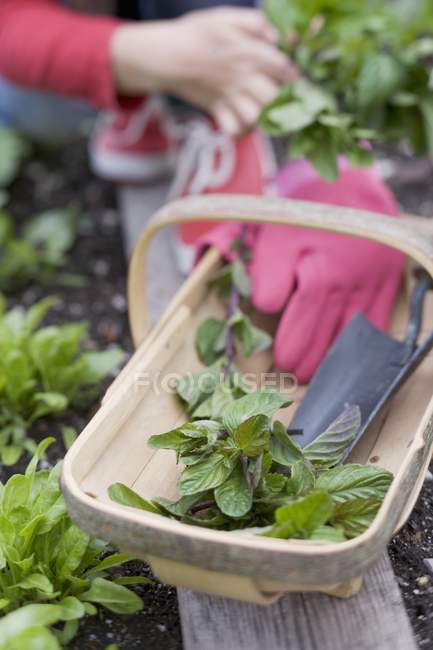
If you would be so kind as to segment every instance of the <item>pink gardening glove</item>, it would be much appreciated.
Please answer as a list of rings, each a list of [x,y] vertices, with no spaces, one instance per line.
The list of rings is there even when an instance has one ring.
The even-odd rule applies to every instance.
[[[249,236],[252,249],[252,260],[249,270],[252,280],[253,291],[252,300],[255,308],[266,313],[282,312],[274,343],[274,359],[277,367],[294,373],[302,383],[309,380],[337,335],[357,312],[363,312],[379,329],[386,329],[399,285],[404,264],[404,254],[380,244],[351,236],[295,227],[269,224],[253,227]],[[279,195],[291,198],[357,208],[396,216],[398,211],[394,197],[374,170],[350,170],[344,161],[340,161],[340,177],[334,184],[323,181],[306,161],[287,164],[277,175],[275,180]],[[230,243],[239,234],[240,224],[231,223],[218,226],[201,240],[201,245],[214,245],[227,256]]]

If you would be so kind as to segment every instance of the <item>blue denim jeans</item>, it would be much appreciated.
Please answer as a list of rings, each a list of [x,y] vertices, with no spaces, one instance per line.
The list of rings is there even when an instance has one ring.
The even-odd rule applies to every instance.
[[[58,142],[65,141],[72,138],[81,132],[86,121],[95,116],[95,110],[83,102],[49,93],[36,91],[18,86],[0,77],[0,123],[14,127],[30,137],[38,141]],[[218,1],[214,0],[139,0],[140,11],[143,20],[162,19],[174,18],[189,11],[204,8],[208,8],[221,5],[252,6],[256,4],[253,0]]]

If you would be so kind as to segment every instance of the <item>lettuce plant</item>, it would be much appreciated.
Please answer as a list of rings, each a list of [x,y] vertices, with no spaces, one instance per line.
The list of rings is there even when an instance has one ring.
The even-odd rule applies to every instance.
[[[27,311],[18,306],[7,312],[4,301],[0,303],[0,459],[3,464],[10,465],[18,461],[24,450],[34,452],[34,442],[27,437],[27,432],[33,423],[43,417],[65,411],[70,405],[80,408],[96,396],[98,386],[101,380],[121,363],[124,354],[117,346],[101,352],[83,351],[86,340],[88,327],[86,322],[40,327],[40,323],[55,302],[51,297],[37,303]]]
[[[145,577],[115,577],[109,570],[130,560],[129,556],[112,552],[106,543],[93,539],[77,527],[69,518],[59,485],[60,463],[51,470],[37,470],[37,462],[54,439],[49,437],[40,444],[25,473],[13,475],[0,491],[0,610],[3,615],[0,619],[0,650],[21,650],[39,648],[54,650],[67,643],[73,638],[83,617],[95,615],[100,606],[119,614],[131,614],[143,608],[141,598],[125,585],[149,583]]]
[[[14,291],[23,288],[31,282],[36,280],[40,283],[46,284],[55,280],[59,283],[83,282],[81,278],[64,273],[58,273],[67,261],[66,254],[75,242],[78,211],[76,206],[72,205],[64,209],[55,209],[44,212],[31,218],[24,227],[21,236],[17,235],[11,215],[0,209],[0,290],[6,292]]]
[[[15,179],[18,173],[21,162],[29,153],[30,149],[29,144],[14,130],[4,126],[0,126],[0,149],[1,153],[0,160],[0,188],[8,187]]]

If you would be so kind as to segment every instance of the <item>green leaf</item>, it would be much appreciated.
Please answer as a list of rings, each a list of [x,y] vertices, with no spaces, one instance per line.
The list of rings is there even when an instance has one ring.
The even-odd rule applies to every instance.
[[[64,411],[68,405],[68,400],[66,396],[60,393],[52,392],[39,392],[34,394],[33,399],[34,404],[33,411],[30,421],[33,421],[47,415]]]
[[[270,424],[269,417],[265,415],[255,415],[246,420],[235,429],[232,435],[235,442],[239,449],[247,456],[257,456],[266,450],[269,439],[270,431]]]
[[[331,129],[322,127],[316,135],[315,140],[319,140],[320,144],[316,146],[311,147],[306,155],[308,159],[319,174],[326,180],[333,183],[338,177],[338,164],[337,162],[338,150],[336,138]]]
[[[196,343],[197,351],[202,362],[208,366],[215,362],[221,354],[215,351],[215,343],[221,335],[225,326],[223,321],[213,318],[207,318],[200,326],[197,332]]]
[[[57,440],[53,437],[47,437],[41,441],[38,445],[33,457],[28,465],[26,469],[26,476],[32,476],[35,474],[38,462],[44,457],[46,450]]]
[[[361,108],[366,108],[384,101],[393,94],[401,82],[404,74],[404,69],[396,58],[388,53],[371,51],[366,57],[362,65],[357,82],[358,102]]]
[[[290,486],[296,496],[305,495],[313,489],[315,485],[315,478],[313,473],[306,463],[302,459],[293,464],[291,469]],[[322,486],[317,485],[317,487],[323,489]]]
[[[45,575],[37,573],[34,573],[29,575],[25,578],[16,584],[22,589],[28,590],[35,589],[44,593],[49,594],[53,593],[53,586],[49,579]]]
[[[142,609],[144,603],[139,596],[130,590],[123,586],[112,582],[103,578],[95,578],[92,582],[90,589],[80,594],[80,599],[101,605],[113,612],[120,614],[132,614]]]
[[[26,505],[30,492],[31,485],[29,477],[19,474],[14,474],[8,481],[4,487],[2,495],[2,510],[4,514],[8,514],[20,506]]]
[[[228,479],[214,490],[215,499],[218,506],[223,513],[230,517],[237,518],[244,516],[251,510],[253,499],[252,494],[246,481],[241,466],[237,463],[232,473]]]
[[[295,441],[291,437],[282,423],[278,421],[276,421],[273,426],[269,449],[273,460],[281,465],[291,467],[299,461],[303,462],[304,458],[303,451]]]
[[[428,150],[429,155],[431,160],[433,160],[433,95],[428,95],[421,101],[420,108],[423,116],[425,133],[427,142]]]
[[[266,536],[288,539],[295,537],[303,539],[308,539],[318,527],[325,525],[332,515],[334,509],[334,505],[330,496],[324,491],[316,490],[307,495],[277,509],[275,513],[275,524],[269,532],[265,533]]]
[[[131,561],[132,557],[127,554],[116,553],[108,556],[86,571],[82,576],[85,577],[92,575],[98,572],[107,570],[109,568],[120,565],[126,562]]]
[[[66,426],[61,426],[61,433],[64,445],[66,450],[69,450],[75,441],[77,437],[77,432],[74,427]]]
[[[355,406],[347,406],[341,415],[336,418],[330,425],[325,432],[320,435],[311,443],[304,448],[304,456],[315,466],[323,470],[338,464],[346,451],[356,436],[361,426],[361,415],[359,407]]]
[[[24,451],[22,447],[17,445],[7,445],[9,446],[4,446],[0,448],[1,463],[6,466],[11,466],[17,463],[21,457]]]
[[[277,494],[284,490],[287,484],[288,479],[284,475],[277,473],[268,473],[264,478],[264,488],[266,492],[273,494]]]
[[[90,541],[90,537],[75,525],[70,525],[63,534],[58,544],[56,562],[56,571],[60,577],[67,578],[77,570],[81,563],[88,547]]]
[[[82,375],[82,382],[86,385],[92,385],[99,382],[118,368],[125,359],[125,355],[124,351],[117,347],[113,347],[107,350],[94,352],[89,352],[82,355],[82,359],[85,367],[84,367]]]
[[[27,155],[29,151],[29,147],[20,135],[15,131],[2,125],[0,128],[0,149],[2,153],[0,160],[0,187],[6,187],[16,178],[21,162]]]
[[[241,260],[237,259],[231,264],[232,281],[237,290],[242,297],[247,298],[251,295],[251,281],[246,270],[245,266]]]
[[[114,483],[108,487],[108,492],[110,499],[122,505],[141,509],[156,514],[161,514],[159,509],[143,498],[124,484],[120,483]]]
[[[334,514],[332,518],[333,525],[341,526],[345,534],[348,538],[352,538],[362,534],[370,525],[373,521],[382,503],[380,499],[368,499],[356,499],[342,503],[336,505]]]
[[[51,262],[57,264],[62,261],[63,254],[71,248],[75,241],[78,211],[75,206],[69,206],[64,209],[55,209],[47,211],[36,216],[27,224],[24,230],[24,238],[35,247],[42,247],[48,255]]]
[[[218,419],[222,417],[227,407],[233,403],[235,399],[233,392],[237,389],[233,389],[226,383],[217,384],[211,396],[200,404],[192,413],[192,418],[203,418]],[[221,430],[221,425],[218,426]]]
[[[242,345],[245,356],[249,356],[254,352],[258,352],[266,349],[272,345],[272,338],[263,330],[253,325],[251,319],[245,314],[239,310],[229,319],[227,326],[231,327],[236,337]]]
[[[45,627],[35,625],[26,629],[25,630],[14,635],[8,640],[7,644],[3,644],[2,640],[0,640],[0,650],[60,650],[60,646],[55,636]]]
[[[316,484],[317,488],[325,490],[330,494],[335,502],[340,503],[356,499],[372,499],[383,500],[393,479],[393,475],[388,471],[368,465],[352,464],[348,464],[331,469],[319,475]]]
[[[61,606],[52,604],[30,604],[15,610],[7,615],[0,619],[0,647],[9,650],[10,645],[19,634],[24,633],[31,628],[38,628],[43,626],[52,625],[61,620]]]
[[[209,366],[199,373],[186,375],[179,380],[176,387],[177,393],[186,404],[189,411],[193,410],[202,401],[210,396],[220,381],[220,377],[222,370],[222,365],[225,359],[218,359],[215,363]]]
[[[321,540],[340,543],[346,541],[346,538],[343,529],[340,527],[325,525],[323,525],[316,528],[313,532],[310,537],[311,540]]]
[[[61,617],[63,621],[69,621],[82,618],[85,614],[85,609],[83,603],[79,599],[74,596],[67,596],[58,603],[61,608]]]
[[[208,493],[200,493],[181,497],[178,501],[174,502],[161,497],[155,499],[155,503],[167,513],[176,517],[181,517],[189,512],[190,508],[203,500]]]
[[[222,484],[230,475],[234,468],[237,457],[234,455],[228,457],[219,452],[214,452],[203,460],[193,465],[187,466],[180,478],[178,483],[180,495],[189,495],[215,488]]]
[[[291,400],[272,389],[268,388],[252,393],[248,394],[235,401],[232,405],[227,408],[223,416],[223,422],[224,426],[229,432],[233,433],[240,424],[251,417],[257,415],[264,415],[270,417],[278,410],[290,404]]]

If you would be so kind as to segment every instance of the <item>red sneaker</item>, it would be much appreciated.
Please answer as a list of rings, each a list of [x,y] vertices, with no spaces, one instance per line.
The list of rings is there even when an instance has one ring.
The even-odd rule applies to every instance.
[[[131,182],[149,182],[172,174],[174,170],[176,146],[169,134],[170,127],[169,122],[170,118],[163,100],[158,97],[152,97],[144,100],[139,107],[127,108],[103,114],[90,143],[89,150],[91,168],[96,175],[112,181]]]
[[[268,193],[268,184],[275,172],[275,162],[270,144],[263,134],[257,131],[236,139],[218,131],[208,122],[202,121],[194,123],[179,155],[176,176],[171,189],[170,198],[192,194],[223,193],[262,195]],[[201,235],[215,226],[215,222],[203,222],[183,223],[178,230],[175,251],[179,269],[183,273],[188,273],[192,267],[194,256],[194,244]]]

